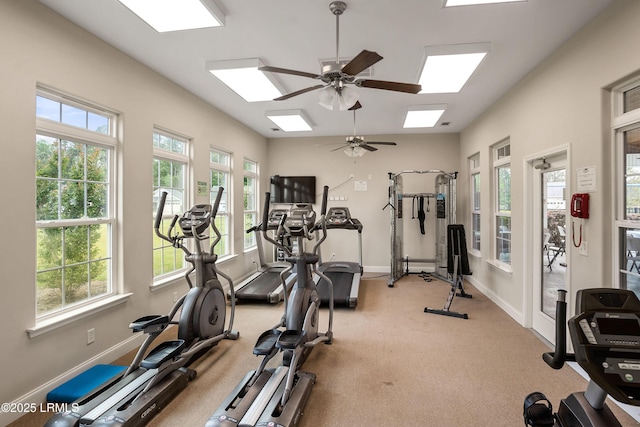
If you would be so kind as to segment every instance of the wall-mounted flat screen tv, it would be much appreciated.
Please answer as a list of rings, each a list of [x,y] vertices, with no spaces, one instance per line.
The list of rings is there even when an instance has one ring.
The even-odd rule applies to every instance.
[[[271,203],[315,203],[316,187],[316,176],[283,176],[275,175],[270,178]]]

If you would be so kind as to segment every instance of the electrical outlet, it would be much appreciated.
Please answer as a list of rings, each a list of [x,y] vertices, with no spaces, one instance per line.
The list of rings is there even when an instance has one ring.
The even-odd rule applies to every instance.
[[[95,329],[93,328],[87,330],[87,345],[92,344],[95,340]]]
[[[349,176],[350,179],[354,179],[355,176],[352,172]]]
[[[583,241],[580,246],[579,249],[579,254],[584,256],[588,256],[587,242]]]

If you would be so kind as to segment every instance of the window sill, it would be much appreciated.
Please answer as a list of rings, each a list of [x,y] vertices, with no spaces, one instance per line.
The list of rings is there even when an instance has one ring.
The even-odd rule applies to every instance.
[[[481,252],[477,250],[473,249],[468,249],[468,255],[472,256],[476,258],[481,258]]]
[[[99,301],[77,309],[43,321],[37,322],[35,327],[27,329],[28,338],[34,338],[52,331],[97,313],[111,308],[126,302],[133,293],[127,293],[125,294],[120,294],[105,298]]]
[[[501,262],[497,260],[486,260],[486,261],[489,265],[506,274],[512,275],[513,271],[511,265]]]

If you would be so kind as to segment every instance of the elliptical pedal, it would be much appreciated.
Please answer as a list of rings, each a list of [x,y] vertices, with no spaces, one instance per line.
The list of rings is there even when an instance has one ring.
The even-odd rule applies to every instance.
[[[555,419],[551,403],[543,393],[539,392],[534,392],[525,397],[523,408],[524,426],[537,427],[553,427],[555,424]]]
[[[264,356],[268,355],[276,348],[276,344],[281,333],[278,329],[271,329],[273,330],[268,330],[262,333],[258,339],[254,347],[253,354],[259,356]]]

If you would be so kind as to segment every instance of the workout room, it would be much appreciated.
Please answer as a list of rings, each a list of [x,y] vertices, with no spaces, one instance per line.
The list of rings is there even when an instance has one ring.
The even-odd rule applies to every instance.
[[[597,425],[635,426],[640,423],[637,345],[640,327],[640,186],[640,57],[638,53],[640,3],[636,0],[506,0],[470,5],[461,0],[382,1],[197,0],[199,29],[160,28],[138,16],[143,0],[0,0],[0,87],[6,151],[1,161],[6,242],[0,256],[5,293],[0,303],[3,346],[0,425],[142,425],[169,426],[276,425],[327,426],[380,425],[498,426],[587,425],[579,414],[571,425],[566,414],[577,407],[596,412]],[[449,57],[473,59],[456,88],[435,89],[430,66]],[[271,84],[271,92],[259,93],[247,69]],[[293,117],[307,128],[288,128]],[[431,123],[411,123],[414,114]],[[443,74],[463,69],[459,62]]]

